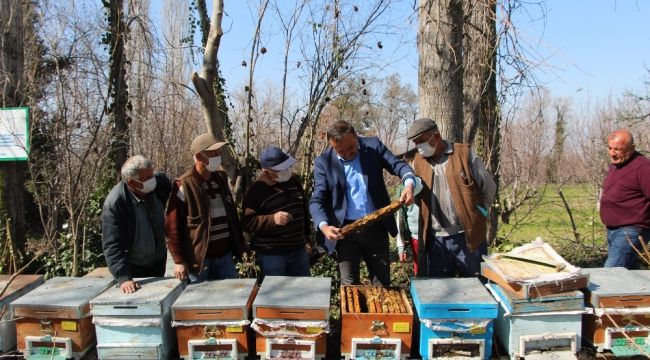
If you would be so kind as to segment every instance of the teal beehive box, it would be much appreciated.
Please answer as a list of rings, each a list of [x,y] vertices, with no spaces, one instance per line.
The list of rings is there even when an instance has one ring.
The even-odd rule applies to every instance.
[[[491,283],[486,285],[499,303],[499,313],[495,321],[495,332],[511,359],[577,359],[577,354],[581,347],[582,317],[586,311],[583,294],[579,291],[573,291],[543,296],[531,299],[521,299],[508,292],[497,284]]]
[[[449,358],[460,352],[474,359],[490,359],[492,347],[493,324],[498,312],[497,303],[480,281],[476,278],[433,278],[431,279],[411,279],[411,293],[416,311],[420,320],[420,354],[424,359]]]
[[[181,293],[184,287],[184,283],[174,278],[141,278],[136,280],[141,288],[134,293],[126,294],[118,287],[111,288],[95,298],[90,302],[91,310],[97,334],[97,354],[99,359],[169,359],[176,349],[177,340],[175,332],[171,326],[171,305]]]

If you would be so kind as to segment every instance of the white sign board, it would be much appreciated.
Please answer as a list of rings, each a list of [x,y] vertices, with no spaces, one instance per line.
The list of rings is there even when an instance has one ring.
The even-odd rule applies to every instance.
[[[14,161],[27,160],[29,152],[29,139],[28,108],[0,108],[0,161]]]

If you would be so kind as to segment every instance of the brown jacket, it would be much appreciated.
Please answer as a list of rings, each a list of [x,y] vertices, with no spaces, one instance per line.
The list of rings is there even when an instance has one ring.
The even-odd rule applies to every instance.
[[[193,167],[181,176],[174,182],[170,198],[167,207],[165,224],[168,248],[175,264],[188,263],[190,273],[199,273],[207,251],[211,215],[210,214],[209,197],[200,186],[203,180]],[[230,226],[230,249],[235,256],[240,257],[244,249],[243,238],[235,204],[228,186],[226,175],[221,171],[213,173],[212,178],[218,183]],[[177,194],[181,185],[184,191],[185,201],[180,201]]]
[[[452,145],[454,150],[450,155],[446,166],[445,173],[454,206],[464,228],[468,249],[472,251],[476,250],[482,242],[486,240],[486,219],[477,207],[477,205],[483,206],[483,196],[473,177],[470,162],[470,146],[466,144],[456,144]],[[419,233],[419,239],[423,245],[428,243],[431,232],[431,194],[433,186],[433,170],[430,162],[419,154],[416,154],[413,163],[414,173],[422,179],[423,188],[416,200],[420,208]]]

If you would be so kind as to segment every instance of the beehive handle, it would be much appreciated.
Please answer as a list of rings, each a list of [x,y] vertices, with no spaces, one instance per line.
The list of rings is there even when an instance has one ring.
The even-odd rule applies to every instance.
[[[447,310],[450,312],[468,312],[471,310],[467,308],[451,308]]]
[[[123,305],[115,305],[114,307],[113,305],[113,309],[137,309],[138,307],[139,306]]]
[[[304,311],[289,311],[284,310],[280,311],[280,314],[285,314],[300,315],[304,314]]]
[[[220,311],[201,311],[196,313],[196,314],[201,315],[220,315],[224,312]]]

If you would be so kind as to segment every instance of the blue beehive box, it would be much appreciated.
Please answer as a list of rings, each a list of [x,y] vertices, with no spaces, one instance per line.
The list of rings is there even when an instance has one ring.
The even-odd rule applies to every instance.
[[[145,278],[136,280],[141,287],[136,293],[124,294],[118,286],[106,291],[90,301],[91,311],[97,334],[97,354],[99,359],[169,359],[177,345],[176,334],[171,327],[171,306],[180,294],[184,288],[184,283],[174,278]]]
[[[497,284],[491,283],[486,285],[499,303],[499,314],[495,322],[495,332],[512,359],[524,358],[531,359],[576,359],[576,355],[581,346],[582,316],[586,311],[582,292],[573,291],[544,296],[532,299],[518,299]]]
[[[489,359],[491,355],[493,327],[493,320],[497,317],[498,309],[497,303],[480,281],[476,278],[434,278],[430,279],[411,279],[411,292],[415,309],[420,319],[420,355],[425,359],[448,358],[458,354],[471,358]]]

